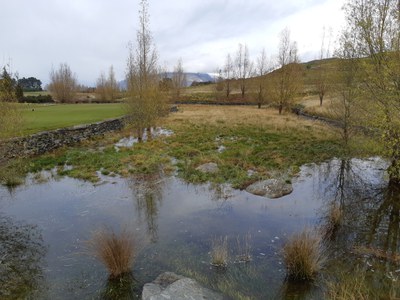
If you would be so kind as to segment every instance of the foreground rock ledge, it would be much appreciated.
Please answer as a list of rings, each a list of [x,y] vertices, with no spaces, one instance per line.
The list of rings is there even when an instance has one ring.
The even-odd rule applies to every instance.
[[[197,300],[214,299],[218,300],[223,299],[222,295],[201,286],[195,280],[178,275],[174,273],[169,272],[165,272],[157,277],[152,283],[148,283],[144,285],[142,295],[142,300],[163,300],[167,299],[174,300],[184,300],[188,299],[193,300]]]
[[[267,179],[269,180],[265,180],[254,183],[246,188],[246,191],[250,193],[255,195],[262,196],[274,199],[275,198],[279,198],[289,194],[292,193],[293,189],[292,185],[282,180],[274,179]]]

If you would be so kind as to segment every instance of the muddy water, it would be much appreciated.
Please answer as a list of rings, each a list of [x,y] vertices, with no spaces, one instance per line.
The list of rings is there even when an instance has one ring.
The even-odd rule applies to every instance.
[[[29,177],[25,185],[12,191],[0,187],[0,297],[52,299],[92,299],[105,298],[110,289],[115,289],[107,280],[107,270],[88,253],[85,241],[89,240],[94,231],[105,226],[117,231],[124,227],[134,232],[140,242],[140,250],[133,271],[134,280],[120,289],[115,298],[136,298],[144,283],[152,280],[163,271],[172,271],[195,278],[205,285],[235,296],[241,295],[259,299],[321,299],[323,280],[335,274],[358,266],[370,274],[371,284],[385,292],[400,275],[400,267],[394,262],[355,249],[380,249],[392,253],[399,252],[399,192],[388,186],[385,173],[386,163],[380,159],[354,160],[335,160],[319,165],[303,166],[298,177],[293,179],[294,193],[274,200],[252,195],[244,191],[233,190],[226,186],[214,187],[207,185],[197,186],[185,183],[176,178],[161,178],[127,179],[103,177],[100,185],[95,185],[69,178],[53,178],[41,184]],[[285,281],[285,272],[280,251],[287,237],[305,227],[320,228],[324,226],[326,211],[334,202],[344,210],[344,221],[333,237],[326,243],[330,258],[326,268],[314,285],[290,284]],[[224,270],[217,270],[211,266],[209,254],[212,238],[228,235],[230,254],[228,267]],[[251,236],[251,263],[237,263],[237,237]]]

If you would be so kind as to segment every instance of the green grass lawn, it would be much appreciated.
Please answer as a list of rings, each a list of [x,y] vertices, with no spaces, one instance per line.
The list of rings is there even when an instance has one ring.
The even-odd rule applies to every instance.
[[[31,104],[23,104],[23,127],[20,135],[30,134],[42,131],[55,129],[82,124],[86,124],[112,118],[120,117],[125,113],[123,104],[119,103],[111,104],[75,104],[53,105]]]

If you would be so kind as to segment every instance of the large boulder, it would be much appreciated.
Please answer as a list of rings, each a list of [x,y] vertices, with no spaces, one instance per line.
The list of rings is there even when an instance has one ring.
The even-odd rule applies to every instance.
[[[279,198],[291,193],[293,190],[293,188],[291,184],[286,182],[282,180],[274,179],[270,179],[266,180],[260,181],[254,183],[246,188],[246,191],[252,194],[266,197],[271,198]]]
[[[220,294],[205,288],[198,284],[195,280],[174,274],[176,273],[166,272],[156,277],[158,278],[151,283],[144,284],[142,295],[142,300],[163,300],[167,299],[172,300],[187,300],[185,299],[196,300],[214,299],[216,300],[223,299],[223,296]]]

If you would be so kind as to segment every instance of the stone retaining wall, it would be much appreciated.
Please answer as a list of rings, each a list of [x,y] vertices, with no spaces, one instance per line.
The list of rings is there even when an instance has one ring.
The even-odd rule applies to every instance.
[[[0,148],[2,148],[0,160],[8,159],[18,157],[35,155],[44,153],[66,145],[69,145],[83,141],[95,136],[102,135],[105,133],[120,130],[125,126],[126,117],[120,117],[122,118],[108,120],[86,125],[82,125],[50,131],[42,132],[24,137],[11,139],[3,143]]]

